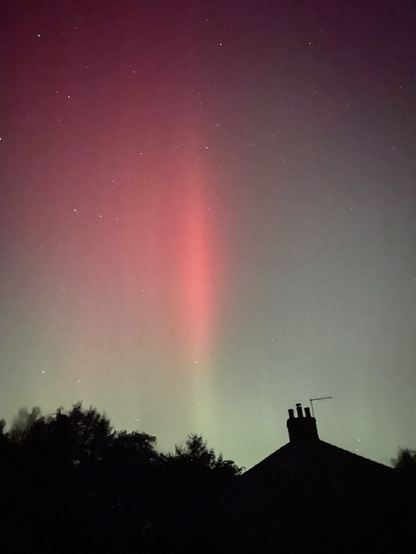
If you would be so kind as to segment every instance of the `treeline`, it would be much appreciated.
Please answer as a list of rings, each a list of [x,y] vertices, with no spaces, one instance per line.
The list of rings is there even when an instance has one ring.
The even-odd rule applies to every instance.
[[[113,430],[109,419],[93,408],[83,409],[82,404],[77,402],[68,413],[60,409],[53,415],[45,416],[35,407],[31,412],[20,410],[8,433],[4,433],[5,421],[1,422],[0,445],[0,548],[3,553],[63,554],[76,553],[148,553],[203,552],[209,543],[206,524],[212,499],[217,491],[231,482],[243,470],[229,460],[225,460],[208,447],[202,436],[190,435],[184,446],[176,446],[173,453],[159,453],[156,448],[156,437],[145,433]]]
[[[84,409],[79,401],[69,412],[59,408],[53,415],[44,416],[39,409],[21,410],[6,434],[4,421],[0,421],[0,552],[6,554],[157,554],[200,554],[218,552],[223,542],[211,517],[215,511],[215,501],[221,490],[233,483],[242,471],[233,461],[225,460],[206,444],[202,436],[190,435],[183,446],[176,446],[172,454],[157,451],[155,437],[146,433],[114,430],[108,418],[93,408]],[[392,463],[402,475],[410,495],[416,490],[416,452],[404,448]],[[242,529],[248,522],[241,521]]]

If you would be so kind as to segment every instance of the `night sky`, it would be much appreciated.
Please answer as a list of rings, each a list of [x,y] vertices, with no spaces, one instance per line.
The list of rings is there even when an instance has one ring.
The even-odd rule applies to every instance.
[[[202,433],[214,450],[248,468],[287,442],[287,409],[315,397],[333,396],[332,400],[313,403],[321,439],[388,465],[400,446],[416,449],[416,100],[415,9],[413,1],[312,0],[66,0],[1,0],[0,199],[0,415],[10,424],[19,408],[39,406],[46,414],[81,400],[107,414],[115,428],[143,431],[157,436],[159,449],[170,450],[193,432]]]

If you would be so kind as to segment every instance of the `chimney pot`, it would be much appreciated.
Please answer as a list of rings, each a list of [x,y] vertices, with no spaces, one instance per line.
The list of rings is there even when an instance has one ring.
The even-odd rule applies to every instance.
[[[296,404],[297,417],[294,417],[294,410],[289,408],[289,418],[287,421],[287,426],[289,434],[290,442],[294,442],[299,443],[319,440],[315,418],[311,416],[310,410],[309,406],[305,408],[305,417],[303,416],[302,405],[299,403]]]

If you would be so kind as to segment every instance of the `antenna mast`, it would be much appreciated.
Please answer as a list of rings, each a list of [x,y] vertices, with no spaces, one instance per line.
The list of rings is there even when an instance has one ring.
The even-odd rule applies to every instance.
[[[329,397],[323,397],[310,399],[311,408],[312,414],[312,416],[315,417],[314,415],[313,402],[316,401],[328,399],[332,399],[333,397],[331,396],[327,396]]]

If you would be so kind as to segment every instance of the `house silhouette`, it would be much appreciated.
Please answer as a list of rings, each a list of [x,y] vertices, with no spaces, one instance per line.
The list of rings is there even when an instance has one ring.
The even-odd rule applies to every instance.
[[[315,417],[311,416],[309,408],[302,409],[301,404],[296,404],[296,411],[290,408],[287,423],[290,441],[285,445],[237,478],[234,484],[224,491],[215,504],[213,525],[210,531],[212,538],[211,551],[233,553],[271,553],[298,554],[308,552],[327,554],[411,553],[416,551],[416,546],[409,543],[416,531],[415,498],[399,471],[347,451],[319,439]]]

